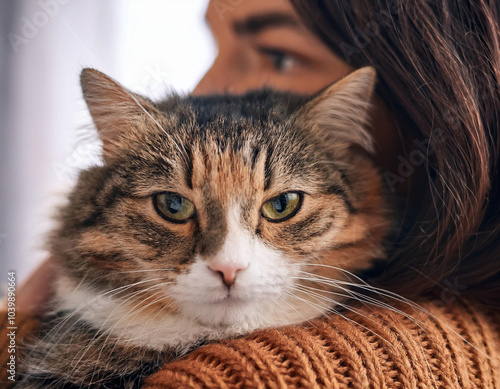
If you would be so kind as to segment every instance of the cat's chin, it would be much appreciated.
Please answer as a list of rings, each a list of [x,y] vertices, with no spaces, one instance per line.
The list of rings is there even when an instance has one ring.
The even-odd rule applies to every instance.
[[[307,309],[311,306],[304,306],[301,311],[292,301],[284,302],[286,298],[275,296],[272,298],[260,298],[246,299],[235,296],[229,296],[223,299],[214,300],[213,302],[184,302],[179,305],[182,316],[199,323],[203,326],[207,326],[217,330],[226,330],[230,332],[247,332],[258,328],[262,328],[301,323],[311,318],[321,315],[323,312],[317,309]]]
[[[182,315],[198,322],[203,325],[215,327],[225,327],[237,325],[243,325],[254,320],[258,313],[256,309],[255,302],[245,300],[235,297],[229,296],[212,302],[200,303],[183,303],[181,307]]]

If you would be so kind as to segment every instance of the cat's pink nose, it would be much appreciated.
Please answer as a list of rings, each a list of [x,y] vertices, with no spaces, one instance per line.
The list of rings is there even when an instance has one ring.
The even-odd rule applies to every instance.
[[[228,287],[232,286],[235,282],[236,274],[237,272],[245,269],[245,267],[238,264],[223,264],[215,262],[208,265],[209,269],[216,273],[220,275],[224,284]]]

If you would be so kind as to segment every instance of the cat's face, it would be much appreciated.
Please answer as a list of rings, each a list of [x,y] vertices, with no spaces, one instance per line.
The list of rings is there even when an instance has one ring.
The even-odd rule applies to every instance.
[[[373,84],[373,70],[364,69],[298,108],[300,99],[273,92],[256,93],[248,97],[170,99],[162,104],[154,104],[125,90],[100,73],[87,69],[82,76],[84,94],[104,145],[104,166],[84,171],[62,214],[62,226],[53,237],[53,250],[61,256],[63,294],[70,290],[72,285],[116,300],[117,314],[123,312],[129,325],[138,318],[168,323],[175,316],[183,323],[190,321],[213,327],[235,326],[244,330],[303,321],[322,313],[348,294],[346,283],[333,285],[329,280],[347,281],[346,273],[367,268],[373,259],[382,257],[381,244],[387,225],[379,178],[365,152],[354,151],[353,146],[367,148],[371,144],[364,128],[367,105]]]

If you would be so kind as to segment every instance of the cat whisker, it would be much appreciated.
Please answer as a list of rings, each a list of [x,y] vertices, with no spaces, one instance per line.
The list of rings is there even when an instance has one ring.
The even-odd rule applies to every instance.
[[[379,334],[375,333],[374,331],[363,325],[351,319],[344,315],[339,311],[332,307],[338,304],[335,300],[336,304],[332,306],[331,302],[323,304],[315,303],[301,298],[296,295],[292,296],[307,304],[315,308],[319,307],[321,311],[321,316],[330,317],[332,316],[327,312],[330,311],[341,317],[345,320],[359,326],[369,332],[385,341],[389,344],[391,344]],[[309,296],[311,295],[307,291],[297,290]],[[311,296],[317,301],[319,300],[316,296]]]
[[[173,271],[176,269],[170,268],[162,268],[158,269],[151,269],[139,270],[123,271],[115,272],[120,274],[125,273],[136,273],[145,272],[162,271]]]
[[[99,353],[97,358],[97,362],[99,361],[101,356],[102,352],[107,345],[109,339],[112,334],[114,329],[124,320],[129,319],[133,314],[132,318],[136,316],[145,309],[152,305],[154,303],[160,301],[166,297],[163,296],[157,299],[136,311],[135,312],[135,308],[142,303],[148,300],[164,293],[163,289],[155,293],[143,300],[138,303],[127,312],[123,317],[119,319],[117,323],[107,331],[108,335],[103,342]],[[113,347],[110,352],[112,354],[119,341],[121,340],[120,335],[116,335],[116,340]],[[128,328],[130,324],[129,322],[122,331]],[[128,345],[130,341],[130,338],[126,344]],[[106,367],[105,371],[107,369],[107,365]]]
[[[159,287],[162,285],[154,285],[147,288],[139,291],[133,294],[123,301],[110,312],[106,319],[101,326],[96,332],[94,336],[89,342],[88,346],[82,351],[79,359],[74,366],[78,366],[78,365],[87,352],[93,345],[95,341],[108,333],[106,340],[102,343],[105,345],[107,340],[112,333],[113,329],[127,316],[125,314],[112,328],[107,331],[103,331],[103,328],[114,313],[117,310],[129,300],[143,293],[149,292],[149,291]],[[136,306],[140,304],[140,302],[130,309],[129,312]],[[98,356],[100,357],[102,349]],[[79,355],[77,354],[74,359]]]
[[[291,278],[303,281],[313,283],[330,286],[334,288],[339,289],[350,295],[348,296],[355,299],[356,295],[351,289],[345,288],[343,283],[339,280],[335,280],[324,277],[316,277],[307,275],[305,276],[298,276]]]
[[[62,339],[77,325],[82,321],[84,321],[84,317],[79,317],[72,323],[68,325],[66,330],[63,334],[59,336],[61,340]],[[45,355],[41,362],[42,363],[53,354],[55,355],[57,354],[51,352],[54,348],[62,343],[60,341],[56,343],[52,343],[51,347],[47,350],[44,350]],[[69,343],[73,345],[74,334],[72,334]],[[85,353],[88,347],[82,347],[81,351],[77,352],[79,353],[82,351]],[[86,346],[91,346],[93,342],[89,342]],[[39,344],[43,342],[41,340],[37,346],[39,348]],[[55,336],[59,334],[55,333],[52,335]],[[78,367],[76,366],[73,368],[75,369]],[[76,357],[78,354],[74,356]]]
[[[361,284],[353,283],[341,280],[332,280],[326,277],[316,275],[312,273],[303,272],[311,277],[307,279],[314,282],[332,285],[332,286],[339,287],[342,285],[348,286],[352,288],[357,288],[378,294],[378,295],[392,299],[412,307],[416,310],[424,313],[429,315],[431,314],[427,310],[416,303],[402,296],[387,290],[375,287],[370,285],[366,283]],[[360,294],[351,289],[349,290],[354,294]]]
[[[297,289],[297,291],[304,293],[318,301],[322,300],[326,300],[325,304],[323,305],[310,302],[301,298],[298,298],[303,302],[311,304],[311,306],[318,306],[323,308],[322,316],[328,316],[328,311],[332,311],[336,314],[340,316],[344,319],[362,328],[383,340],[389,345],[391,344],[389,341],[369,328],[342,314],[337,310],[334,309],[333,306],[338,305],[346,309],[354,312],[360,314],[352,309],[353,308],[334,300],[310,291],[306,290]],[[374,320],[369,318],[364,315],[360,315],[368,319],[373,321]]]
[[[350,299],[356,300],[364,305],[367,305],[367,301],[359,298],[358,297],[354,297],[350,294],[346,294],[325,290],[312,287],[304,285],[298,285],[298,287],[302,288],[305,293],[310,293],[328,301],[334,305],[338,305],[343,307],[371,321],[375,322],[372,318],[368,317],[374,315],[368,315],[364,313],[358,309],[345,304],[344,303],[334,299],[331,299],[321,294],[322,293],[333,294],[341,297],[345,297],[347,301]],[[381,307],[388,308],[409,318],[413,321],[413,317],[404,313],[404,312],[393,308],[389,306],[384,305]],[[416,321],[414,321],[416,325],[420,328],[425,331]],[[372,305],[381,306],[376,303],[371,303]],[[341,288],[347,292],[350,290]],[[370,300],[368,302],[370,305]]]
[[[157,298],[147,305],[143,307],[139,310],[131,313],[129,310],[129,314],[133,314],[132,318],[136,316],[145,309],[154,304],[168,299],[170,297],[163,295],[158,298]],[[167,308],[173,305],[175,303],[172,301],[167,304],[162,306],[158,311],[153,317],[151,320],[157,319],[156,318],[163,309]],[[130,338],[126,341],[125,346],[128,346],[132,340]],[[115,346],[113,347],[113,351],[120,339],[117,336],[117,340],[115,342]],[[160,291],[160,293],[156,293],[152,296],[155,296],[162,293],[164,291]],[[125,329],[129,328],[130,323],[124,328]]]
[[[297,299],[305,303],[318,310],[318,314],[321,315],[328,310],[331,306],[329,305],[323,305],[306,300],[292,293],[291,295],[296,299]],[[301,291],[299,292],[303,293],[303,291],[297,289],[293,289],[296,291]]]
[[[341,290],[346,293],[342,293],[324,289],[315,288],[307,285],[301,284],[296,284],[295,287],[309,288],[312,290],[323,292],[331,294],[348,299],[354,299],[357,297],[349,292],[351,292],[351,291],[347,289],[339,287],[335,287]],[[300,278],[296,278],[300,280],[311,281],[308,279]]]
[[[345,296],[356,300],[365,305],[368,304],[387,309],[406,317],[412,321],[422,329],[423,329],[419,323],[426,325],[417,319],[413,316],[388,304],[367,295],[362,293],[357,292],[354,290],[340,286],[346,283],[339,280],[331,282],[326,282],[312,277],[310,278],[306,278],[305,280],[322,284],[329,285],[342,290],[349,294],[349,296],[345,295]],[[351,287],[358,287],[367,289],[365,285],[360,285],[348,283]],[[405,303],[405,301],[401,300],[397,300],[397,301]],[[312,287],[300,285],[304,287],[313,288]],[[334,292],[325,291],[328,293],[336,293]],[[317,290],[323,291],[321,288]]]
[[[280,301],[282,301],[285,303],[296,312],[301,316],[302,316],[303,320],[308,322],[311,326],[315,325],[308,319],[298,310],[284,298],[282,297],[281,296]],[[285,296],[287,296],[293,298],[296,296],[292,295],[294,294],[287,291],[285,291]],[[292,318],[292,314],[288,313],[290,318]]]
[[[491,359],[485,352],[471,343],[445,322],[420,305],[396,293],[380,288],[372,286],[363,281],[363,284],[359,284],[338,280],[332,280],[325,277],[319,276],[312,273],[302,272],[310,276],[307,280],[339,288],[343,285],[350,287],[352,289],[343,288],[347,293],[357,296],[353,298],[361,302],[366,302],[370,304],[381,308],[388,309],[405,317],[417,324],[418,322],[419,327],[424,330],[421,326],[426,324],[424,323],[413,316],[388,304],[362,293],[357,292],[352,288],[359,288],[379,295],[383,297],[391,299],[411,307],[416,312],[420,312],[432,318],[448,329],[456,336],[487,358]]]
[[[309,276],[310,276],[312,281],[318,282],[322,282],[326,283],[331,282],[333,286],[345,285],[350,287],[363,289],[380,295],[386,297],[391,298],[395,300],[413,307],[420,311],[422,311],[427,314],[431,313],[427,311],[422,307],[416,303],[402,296],[388,290],[383,289],[372,286],[367,283],[363,280],[357,277],[362,283],[361,284],[355,283],[350,282],[342,280],[333,280],[327,277],[321,276],[313,273],[305,272],[300,272]]]
[[[320,267],[329,268],[339,271],[357,280],[361,283],[369,286],[369,284],[364,280],[362,278],[351,272],[336,266],[322,264],[314,263],[301,263],[300,266],[316,266]],[[318,277],[324,277],[313,273],[311,273],[303,272],[309,274],[313,274]]]
[[[116,288],[97,296],[94,298],[84,303],[79,306],[56,325],[42,338],[38,342],[35,348],[39,345],[44,341],[48,340],[50,335],[53,339],[56,336],[63,338],[68,332],[72,330],[75,325],[78,324],[81,319],[80,318],[70,325],[68,327],[64,333],[60,334],[59,330],[63,328],[73,317],[82,312],[84,308],[88,307],[102,296],[106,296],[111,297],[121,292],[130,288],[147,282],[161,280],[159,279],[149,279],[126,285]],[[47,351],[51,352],[52,348]],[[135,294],[142,292],[141,290]],[[57,343],[53,344],[56,345]]]
[[[370,321],[375,324],[380,324],[373,315],[368,315],[364,313],[360,310],[343,303],[327,298],[319,293],[312,292],[307,289],[306,293],[314,298],[324,299],[328,301],[334,305],[338,305]],[[418,342],[421,354],[426,363],[428,371],[432,374],[432,370],[431,368],[425,352],[420,342]],[[393,348],[393,344],[379,334],[376,334],[374,330],[370,330],[371,333],[377,336],[384,341],[385,341],[388,347]],[[410,316],[401,313],[409,318],[422,330],[426,332],[421,325],[420,325]],[[352,322],[357,324],[365,329],[369,329],[368,328],[355,321]],[[309,289],[315,289],[314,287]]]

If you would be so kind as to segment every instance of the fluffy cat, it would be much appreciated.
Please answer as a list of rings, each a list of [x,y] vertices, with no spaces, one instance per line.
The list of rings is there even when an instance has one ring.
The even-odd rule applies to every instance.
[[[348,274],[369,268],[373,261],[384,257],[383,243],[389,224],[380,176],[369,156],[374,147],[366,126],[375,77],[374,69],[364,67],[312,97],[268,90],[256,91],[240,96],[171,97],[157,104],[131,92],[96,70],[86,69],[81,74],[82,91],[103,144],[103,164],[83,171],[67,202],[58,215],[59,226],[52,234],[49,248],[58,262],[57,292],[38,338],[28,350],[16,388],[139,387],[140,381],[162,364],[204,342],[240,335],[259,328],[296,324],[321,315],[348,297]]]

